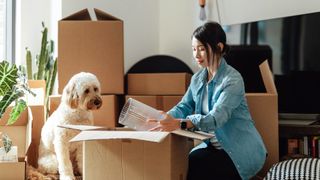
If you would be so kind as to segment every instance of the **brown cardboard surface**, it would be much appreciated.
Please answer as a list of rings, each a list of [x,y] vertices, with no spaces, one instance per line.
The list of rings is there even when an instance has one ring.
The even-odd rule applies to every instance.
[[[144,103],[152,107],[166,112],[168,111],[177,104],[181,100],[183,96],[155,96],[131,95],[126,95],[126,100],[129,100],[127,99],[132,98]]]
[[[192,75],[187,73],[141,73],[133,74],[135,73],[130,74],[129,72],[128,77],[128,94],[133,95],[184,95],[189,85],[191,78]]]
[[[93,141],[84,141],[84,173],[83,180],[92,179],[117,180],[123,180],[127,179],[134,180],[138,180],[142,179],[147,180],[182,180],[186,179],[187,166],[188,162],[188,154],[191,148],[190,144],[187,138],[180,136],[170,135],[159,143],[136,140],[115,140]]]
[[[95,12],[98,19],[97,21],[92,21],[87,10],[85,9],[63,19],[59,21],[58,28],[58,48],[59,58],[58,65],[59,87],[58,91],[61,95],[64,87],[70,78],[75,74],[82,71],[94,73],[97,76],[101,84],[101,90],[102,94],[124,94],[124,74],[123,21],[108,14],[102,11],[95,9]]]
[[[32,136],[32,141],[27,154],[28,156],[28,160],[27,158],[28,163],[34,167],[37,167],[38,153],[38,149],[40,142],[41,134],[41,130],[45,122],[45,107],[43,106],[30,106],[32,113],[33,117]]]
[[[210,136],[203,135],[190,132],[176,132],[176,134],[168,132],[131,131],[118,131],[96,130],[92,131],[82,131],[75,137],[70,142],[80,141],[84,141],[84,170],[83,179],[123,180],[128,179],[133,180],[137,179],[152,180],[164,179],[169,180],[184,180],[186,177],[188,157],[189,152],[193,146],[193,144],[189,137],[204,139],[210,138]],[[74,129],[80,129],[75,126]]]
[[[100,109],[92,111],[93,112],[94,120],[94,125],[99,126],[107,127],[111,128],[116,127],[118,126],[119,106],[119,97],[115,95],[102,95],[102,101],[103,101],[102,105]],[[61,95],[55,95],[49,97],[49,115],[50,115],[56,110],[60,103],[61,99]]]
[[[33,118],[32,131],[32,140],[27,153],[27,162],[34,167],[37,167],[38,152],[38,148],[40,141],[41,134],[41,130],[44,124],[46,119],[46,115],[45,98],[46,82],[43,80],[28,80],[28,84],[31,90],[35,92],[36,93],[38,93],[36,97],[29,95],[28,100],[28,104],[31,110]],[[37,89],[42,89],[43,92],[42,92]],[[30,96],[33,100],[30,101]]]
[[[18,121],[12,125],[8,126],[0,125],[0,132],[2,132],[8,134],[12,141],[14,146],[18,146],[18,158],[19,162],[13,163],[0,163],[0,179],[15,179],[20,180],[25,178],[25,164],[26,154],[31,143],[32,133],[32,122],[33,118],[32,115],[30,108],[27,108],[20,116]],[[0,122],[2,122],[1,120],[0,118]],[[10,112],[5,112],[8,113]]]
[[[19,159],[19,162],[15,163],[0,163],[0,179],[7,180],[24,180],[25,178],[25,163],[24,159]]]
[[[265,164],[263,168],[259,174],[264,177],[273,164],[279,161],[278,124],[278,101],[277,92],[274,83],[272,73],[268,65],[267,61],[265,61],[260,65],[260,69],[262,76],[267,92],[268,93],[246,93],[246,97],[251,115],[255,123],[257,129],[261,135],[266,146],[268,152],[268,156]]]

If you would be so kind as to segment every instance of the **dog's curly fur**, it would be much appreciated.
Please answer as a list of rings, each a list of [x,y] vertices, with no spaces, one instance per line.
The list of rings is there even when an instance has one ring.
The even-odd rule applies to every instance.
[[[100,93],[100,84],[96,76],[90,73],[82,72],[73,76],[65,87],[63,91],[61,102],[57,109],[48,119],[45,123],[42,129],[39,149],[38,168],[39,171],[44,174],[55,174],[59,173],[60,180],[75,180],[75,174],[82,174],[82,148],[81,143],[69,143],[69,140],[73,138],[78,132],[78,131],[58,127],[58,125],[64,125],[68,124],[77,125],[93,125],[93,119],[92,110],[98,109],[102,106],[102,101]]]

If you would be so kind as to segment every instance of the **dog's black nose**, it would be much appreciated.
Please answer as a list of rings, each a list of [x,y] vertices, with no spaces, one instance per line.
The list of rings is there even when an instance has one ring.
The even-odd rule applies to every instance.
[[[101,105],[101,101],[99,99],[95,99],[97,100],[94,100],[94,105],[98,106]]]

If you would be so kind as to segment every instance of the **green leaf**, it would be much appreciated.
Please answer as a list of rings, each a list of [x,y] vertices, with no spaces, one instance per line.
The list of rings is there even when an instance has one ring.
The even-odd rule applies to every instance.
[[[1,63],[0,61],[0,96],[3,96],[8,93],[7,92],[12,90],[13,86],[17,83],[16,79],[18,78],[18,69],[15,64],[14,66],[13,64],[10,68],[10,64],[6,61],[2,61]],[[0,107],[1,109],[1,105]]]
[[[14,90],[12,91],[6,92],[8,93],[4,95],[4,96],[0,101],[0,118],[2,117],[7,107],[14,101],[23,95],[24,94],[20,91]]]
[[[2,140],[4,147],[4,148],[7,154],[11,149],[12,145],[12,141],[9,137],[8,135],[4,134],[2,136]]]
[[[7,121],[7,125],[11,125],[16,122],[18,118],[19,118],[21,114],[27,107],[27,105],[25,101],[21,99],[20,99],[12,110],[10,114],[9,120]]]

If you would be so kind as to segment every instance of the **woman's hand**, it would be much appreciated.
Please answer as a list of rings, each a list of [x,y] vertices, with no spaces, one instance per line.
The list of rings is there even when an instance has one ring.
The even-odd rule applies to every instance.
[[[173,131],[180,128],[180,120],[178,119],[173,118],[173,117],[165,112],[161,111],[161,112],[163,115],[164,119],[158,120],[150,119],[146,122],[151,123],[157,123],[157,126],[149,130],[152,131]]]

